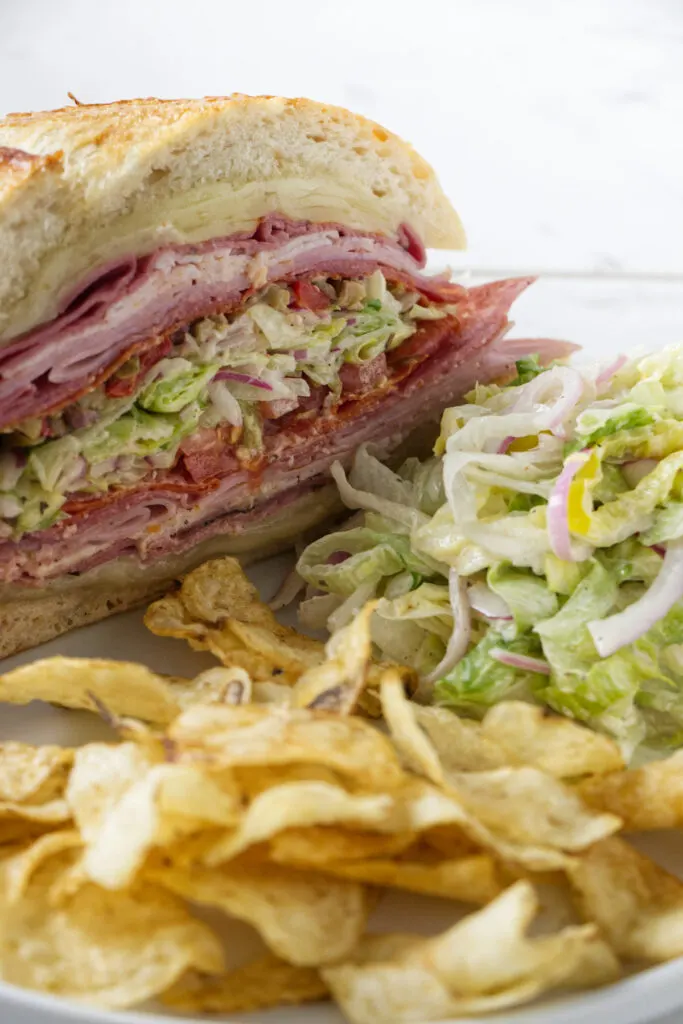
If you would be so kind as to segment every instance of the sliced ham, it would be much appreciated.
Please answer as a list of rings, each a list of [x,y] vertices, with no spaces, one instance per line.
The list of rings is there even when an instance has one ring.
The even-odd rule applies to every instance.
[[[10,426],[25,418],[39,416],[62,408],[102,380],[139,348],[149,346],[149,339],[171,332],[197,318],[233,309],[255,290],[272,281],[292,281],[324,275],[365,276],[380,267],[389,280],[403,282],[432,300],[452,303],[462,298],[466,290],[443,277],[430,277],[421,273],[425,256],[407,227],[397,239],[348,230],[342,226],[293,222],[280,217],[268,217],[249,235],[236,235],[199,244],[167,246],[143,258],[128,257],[93,274],[72,295],[57,318],[8,343],[0,352],[0,428]]]
[[[457,400],[477,382],[512,373],[520,346],[502,340],[508,326],[507,312],[513,300],[531,281],[519,278],[469,290],[454,316],[421,324],[415,337],[424,335],[424,345],[414,344],[411,357],[391,367],[386,385],[353,400],[341,400],[334,408],[303,409],[308,399],[278,421],[278,429],[264,434],[265,449],[257,470],[235,462],[216,432],[198,435],[183,445],[184,470],[157,471],[135,488],[111,492],[96,499],[71,500],[65,508],[70,516],[46,530],[0,545],[0,574],[4,580],[36,585],[67,572],[80,572],[125,553],[135,555],[144,563],[190,547],[212,535],[231,532],[280,496],[320,485],[327,477],[331,462],[339,458],[348,465],[358,445],[369,440],[389,452],[418,425],[438,420],[444,407]],[[567,355],[567,346],[543,341],[545,360]],[[525,351],[536,351],[536,345],[530,341]]]

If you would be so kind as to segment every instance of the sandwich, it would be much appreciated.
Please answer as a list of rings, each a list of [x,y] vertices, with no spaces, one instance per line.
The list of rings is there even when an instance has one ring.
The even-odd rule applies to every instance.
[[[0,656],[137,605],[161,593],[169,581],[209,556],[230,553],[246,559],[273,554],[327,518],[340,506],[329,473],[332,462],[348,465],[359,444],[371,442],[381,460],[412,449],[438,423],[441,412],[475,384],[510,374],[525,343],[506,343],[509,307],[530,281],[510,279],[471,289],[425,270],[426,247],[456,249],[465,245],[461,224],[430,168],[407,143],[362,117],[308,100],[237,96],[193,101],[140,100],[7,116],[0,129]],[[547,342],[544,357],[562,354]]]

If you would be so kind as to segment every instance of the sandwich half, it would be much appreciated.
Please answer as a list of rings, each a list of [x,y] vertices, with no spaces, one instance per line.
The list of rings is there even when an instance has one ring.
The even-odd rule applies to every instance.
[[[192,101],[142,100],[9,116],[0,127],[0,656],[11,653],[154,597],[176,576],[205,558],[226,552],[253,559],[280,549],[333,513],[338,503],[328,470],[334,459],[348,463],[359,444],[370,441],[383,457],[412,445],[415,431],[437,423],[443,410],[476,383],[506,374],[521,351],[504,341],[509,307],[529,280],[503,281],[471,289],[425,272],[425,248],[461,248],[465,242],[460,222],[431,170],[410,146],[381,127],[344,110],[303,100],[238,96]]]

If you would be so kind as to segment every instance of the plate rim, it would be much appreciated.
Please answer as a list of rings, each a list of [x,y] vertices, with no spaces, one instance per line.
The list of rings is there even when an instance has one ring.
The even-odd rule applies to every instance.
[[[683,956],[629,976],[609,985],[586,992],[572,994],[550,1003],[531,1004],[493,1015],[450,1018],[421,1024],[484,1024],[488,1021],[498,1024],[575,1024],[588,1019],[585,1014],[602,1010],[620,1010],[619,1024],[644,1024],[654,1022],[671,1011],[683,1006],[683,988],[679,985],[683,971]],[[86,1024],[176,1024],[183,1021],[204,1024],[212,1019],[218,1023],[236,1021],[234,1015],[225,1016],[169,1015],[152,1011],[106,1009],[25,988],[6,981],[0,981],[0,1011],[7,1004],[48,1013],[55,1021],[82,1021]],[[655,1017],[641,1016],[638,1010],[653,987],[659,989],[659,994],[665,996],[664,1004],[657,1008]]]

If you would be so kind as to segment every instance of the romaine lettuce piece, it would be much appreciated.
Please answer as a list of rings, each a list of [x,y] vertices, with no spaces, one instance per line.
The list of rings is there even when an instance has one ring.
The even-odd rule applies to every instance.
[[[541,654],[539,639],[529,632],[508,641],[501,634],[492,628],[487,633],[444,678],[437,682],[434,692],[434,703],[447,706],[477,716],[482,716],[488,708],[503,700],[532,700],[544,677],[536,673],[527,672],[503,663],[491,656],[491,652],[497,648],[516,654],[537,657]]]

